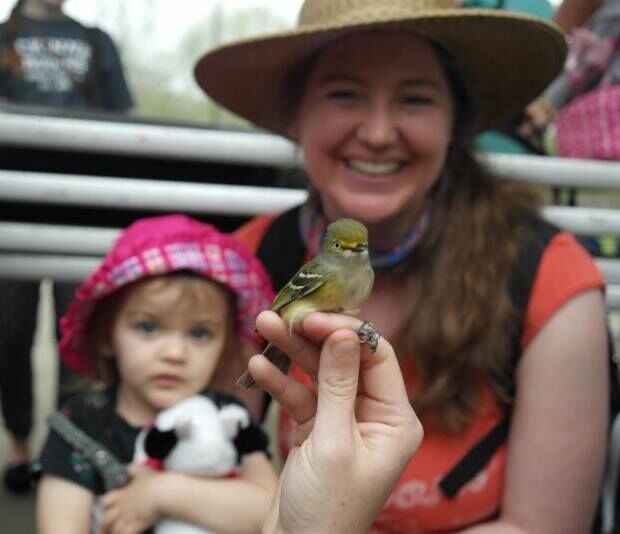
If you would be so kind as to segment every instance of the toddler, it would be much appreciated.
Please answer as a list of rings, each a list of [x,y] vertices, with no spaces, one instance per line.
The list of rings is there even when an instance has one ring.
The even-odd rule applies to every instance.
[[[267,438],[255,423],[244,431],[242,456],[238,476],[230,478],[200,478],[172,471],[159,471],[131,466],[128,483],[124,485],[122,466],[131,462],[135,439],[142,428],[151,424],[158,413],[198,393],[206,394],[219,406],[240,402],[225,394],[206,390],[221,359],[238,356],[243,340],[257,341],[253,323],[258,312],[268,307],[273,297],[269,281],[260,263],[238,242],[210,226],[179,214],[138,220],[123,232],[97,270],[82,284],[61,323],[60,355],[68,367],[105,385],[101,388],[73,397],[61,411],[75,427],[64,433],[52,427],[41,454],[42,474],[37,497],[37,520],[40,533],[105,532],[143,532],[162,518],[170,517],[214,531],[259,532],[277,481],[266,450]],[[83,447],[75,447],[75,437],[89,442]]]

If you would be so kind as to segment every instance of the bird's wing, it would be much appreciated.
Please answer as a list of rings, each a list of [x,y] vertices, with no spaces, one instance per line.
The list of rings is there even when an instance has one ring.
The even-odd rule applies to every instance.
[[[276,296],[271,306],[271,310],[278,311],[294,301],[300,299],[316,290],[325,283],[326,276],[322,269],[316,269],[316,264],[312,261],[302,267],[280,291]]]

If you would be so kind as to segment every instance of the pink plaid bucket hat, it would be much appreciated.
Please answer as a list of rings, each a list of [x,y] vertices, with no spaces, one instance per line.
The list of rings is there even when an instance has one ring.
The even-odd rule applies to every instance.
[[[196,272],[225,286],[237,296],[237,330],[242,338],[257,342],[260,338],[255,331],[255,319],[259,312],[269,307],[274,297],[269,278],[261,264],[243,245],[232,237],[222,233],[212,226],[183,215],[168,215],[137,220],[123,231],[101,264],[78,289],[66,314],[60,321],[61,337],[59,349],[62,360],[71,370],[92,377],[95,373],[87,353],[86,332],[89,320],[98,301],[128,284],[144,278],[185,270]]]

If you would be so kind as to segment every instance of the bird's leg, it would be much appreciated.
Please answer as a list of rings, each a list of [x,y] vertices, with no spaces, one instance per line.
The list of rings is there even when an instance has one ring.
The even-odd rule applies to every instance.
[[[364,321],[361,325],[356,332],[361,343],[367,344],[373,354],[376,351],[380,337],[380,333],[376,326],[372,322],[368,321]]]

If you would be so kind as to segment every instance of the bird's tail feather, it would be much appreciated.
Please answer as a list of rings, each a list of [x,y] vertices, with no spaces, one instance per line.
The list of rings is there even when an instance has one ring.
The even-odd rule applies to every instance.
[[[285,374],[287,374],[290,367],[291,362],[288,356],[275,346],[269,343],[263,351],[263,355],[281,371]],[[258,386],[248,371],[245,371],[239,378],[235,385],[248,389],[254,389]]]

